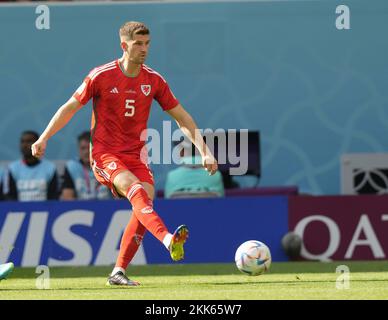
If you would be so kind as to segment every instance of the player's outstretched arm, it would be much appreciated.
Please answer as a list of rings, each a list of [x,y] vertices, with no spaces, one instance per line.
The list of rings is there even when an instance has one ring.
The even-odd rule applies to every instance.
[[[194,120],[188,112],[184,109],[182,105],[178,104],[177,106],[167,111],[176,121],[179,127],[182,131],[191,141],[195,145],[199,151],[201,155],[202,159],[202,163],[205,169],[212,175],[217,171],[218,167],[217,161],[213,155],[204,141],[202,136]]]
[[[39,138],[31,147],[32,151],[32,155],[35,157],[40,158],[44,155],[47,144],[47,142],[52,136],[66,125],[77,111],[82,107],[81,103],[72,96],[68,101],[59,108],[52,118],[44,131]]]

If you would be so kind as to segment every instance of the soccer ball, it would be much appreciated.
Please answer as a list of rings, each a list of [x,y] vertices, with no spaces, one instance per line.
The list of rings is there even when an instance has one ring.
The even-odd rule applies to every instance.
[[[237,268],[242,272],[249,275],[254,276],[259,275],[265,272],[270,268],[271,260],[271,254],[269,248],[263,243],[259,241],[253,240],[249,240],[240,245],[237,250],[235,254],[235,260]]]

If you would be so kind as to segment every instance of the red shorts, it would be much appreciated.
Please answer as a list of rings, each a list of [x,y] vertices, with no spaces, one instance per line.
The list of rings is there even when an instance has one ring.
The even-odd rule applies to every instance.
[[[129,171],[137,177],[139,181],[148,183],[154,186],[154,181],[152,172],[147,163],[141,161],[139,156],[135,154],[120,154],[102,153],[92,155],[92,169],[98,182],[110,188],[111,192],[116,196],[118,196],[113,184],[114,179],[120,172]]]

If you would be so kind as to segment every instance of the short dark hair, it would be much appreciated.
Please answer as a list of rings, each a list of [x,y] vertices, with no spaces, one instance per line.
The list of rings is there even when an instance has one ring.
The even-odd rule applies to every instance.
[[[78,138],[78,143],[79,143],[84,140],[88,141],[88,143],[91,139],[91,136],[90,131],[86,131],[82,132],[80,135],[79,133],[77,140]]]
[[[26,130],[22,132],[21,137],[23,137],[25,135],[30,135],[34,136],[37,141],[39,138],[39,134],[35,131],[30,130]]]
[[[130,39],[131,40],[133,40],[133,37],[135,34],[146,35],[150,34],[150,30],[148,28],[144,23],[135,21],[130,21],[125,23],[121,26],[119,30],[119,34],[120,38],[122,37],[126,37]]]

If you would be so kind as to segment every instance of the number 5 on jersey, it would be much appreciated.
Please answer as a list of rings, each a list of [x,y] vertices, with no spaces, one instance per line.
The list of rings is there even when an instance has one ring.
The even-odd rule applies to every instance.
[[[125,107],[127,111],[126,110],[125,115],[126,117],[130,117],[134,116],[135,110],[135,105],[134,107],[135,100],[130,99],[126,99],[126,103]]]

